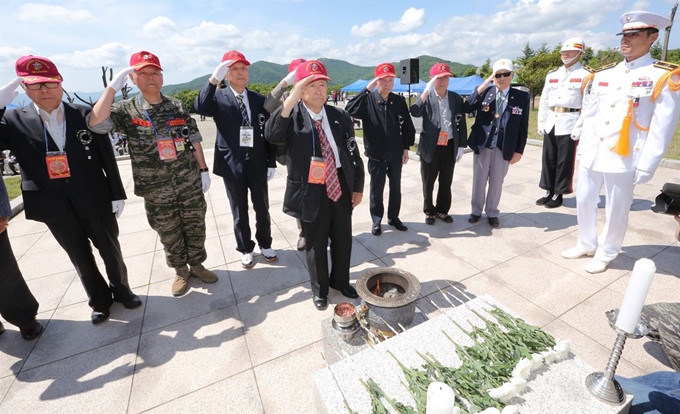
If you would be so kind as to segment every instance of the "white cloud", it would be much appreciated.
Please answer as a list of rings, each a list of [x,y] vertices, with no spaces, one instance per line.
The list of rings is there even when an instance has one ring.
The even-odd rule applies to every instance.
[[[351,29],[351,34],[355,36],[366,37],[373,37],[377,35],[382,34],[385,30],[385,23],[382,19],[370,21],[360,26],[354,25]]]
[[[176,25],[170,18],[162,16],[158,16],[146,23],[138,33],[138,36],[142,38],[151,39],[165,37],[169,36],[176,32]]]
[[[18,20],[28,22],[32,24],[51,24],[55,25],[74,24],[90,24],[97,21],[93,14],[86,10],[74,10],[63,7],[36,3],[26,3],[17,10],[15,16]]]
[[[421,27],[425,22],[425,9],[418,9],[411,7],[404,12],[399,22],[394,22],[390,23],[390,27],[392,31],[397,32],[405,32],[412,31]]]
[[[79,50],[72,53],[54,55],[49,57],[58,67],[60,71],[64,68],[80,70],[88,70],[98,68],[102,66],[113,67],[114,71],[122,69],[129,65],[129,58],[134,51],[131,46],[118,43],[107,43],[97,48],[81,51]]]

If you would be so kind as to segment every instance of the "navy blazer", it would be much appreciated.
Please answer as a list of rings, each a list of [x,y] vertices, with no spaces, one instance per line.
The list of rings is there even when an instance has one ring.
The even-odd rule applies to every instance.
[[[279,107],[267,122],[266,127],[266,138],[274,144],[288,144],[288,174],[283,206],[283,211],[287,214],[306,222],[312,222],[316,219],[320,205],[321,197],[327,197],[324,185],[308,184],[310,164],[312,156],[322,157],[321,146],[318,134],[312,132],[311,118],[300,100],[296,105],[290,117],[286,119],[280,115],[283,107]],[[353,123],[348,113],[341,109],[332,106],[324,105],[330,126],[339,154],[341,167],[347,186],[352,192],[363,193],[364,181],[364,167],[354,135]]]
[[[508,94],[506,107],[500,117],[500,124],[498,140],[498,146],[502,151],[504,160],[509,161],[515,153],[523,153],[527,141],[529,118],[529,93],[510,87]],[[496,109],[496,98],[497,88],[492,85],[481,93],[475,89],[465,103],[465,111],[469,113],[477,111],[476,119],[471,130],[468,144],[475,154],[479,154],[496,130],[497,121],[495,117]]]
[[[86,116],[92,109],[86,106],[64,103],[64,111],[66,126],[65,146],[71,177],[59,179],[49,179],[45,160],[46,154],[45,134],[47,135],[49,151],[57,151],[58,147],[44,127],[34,104],[30,104],[24,107],[5,111],[0,109],[0,150],[11,149],[20,163],[22,180],[21,184],[26,218],[47,223],[53,223],[65,220],[68,202],[71,204],[81,218],[92,219],[112,214],[111,201],[126,199],[125,193],[111,144],[108,136],[90,132],[93,140],[88,144],[90,160],[84,144],[76,136],[81,131],[88,131]]]
[[[425,163],[430,163],[433,161],[441,126],[439,101],[436,96],[436,92],[431,91],[425,103],[422,102],[420,94],[417,97],[416,103],[411,106],[410,111],[411,115],[423,118],[422,125],[418,147],[418,154]],[[453,139],[455,152],[460,148],[465,148],[467,145],[467,126],[462,97],[458,94],[448,90],[448,102],[452,118]],[[458,115],[459,122],[455,122]]]
[[[253,148],[244,148],[240,146],[240,128],[242,124],[242,117],[237,100],[230,87],[219,89],[208,81],[198,94],[195,103],[195,109],[198,114],[212,117],[217,127],[213,169],[213,173],[230,181],[239,180],[242,175],[247,149],[250,163],[259,176],[254,179],[266,179],[267,167],[276,168],[274,149],[271,144],[266,141],[264,135],[264,125],[270,114],[264,109],[265,96],[246,89],[254,136]]]

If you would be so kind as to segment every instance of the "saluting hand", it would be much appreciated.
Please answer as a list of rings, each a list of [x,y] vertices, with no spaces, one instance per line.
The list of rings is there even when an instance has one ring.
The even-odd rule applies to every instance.
[[[281,116],[288,118],[292,112],[294,107],[301,98],[303,88],[310,82],[314,75],[309,75],[311,76],[306,77],[295,83],[288,97],[283,103],[283,107],[281,112]]]
[[[227,60],[220,63],[215,69],[209,80],[209,82],[215,85],[222,81],[224,79],[229,68],[233,62],[233,60]]]
[[[377,77],[370,81],[366,88],[369,91],[373,91],[373,90],[376,86],[379,79],[379,77]]]
[[[131,66],[127,68],[116,74],[110,82],[108,86],[117,92],[121,90],[127,81],[129,74],[134,71],[135,68]]]
[[[15,99],[19,92],[18,93],[17,89],[22,82],[23,81],[21,77],[17,77],[7,84],[0,88],[0,108],[4,108]]]
[[[290,85],[293,85],[295,82],[296,73],[297,69],[296,69],[292,71],[280,82],[282,83],[284,87],[286,87]]]

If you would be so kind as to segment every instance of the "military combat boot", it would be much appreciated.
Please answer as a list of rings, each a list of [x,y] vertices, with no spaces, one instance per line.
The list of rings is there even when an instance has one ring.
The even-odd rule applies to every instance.
[[[181,296],[187,292],[188,288],[188,282],[190,275],[189,271],[188,266],[184,265],[185,266],[177,267],[175,268],[176,272],[176,278],[172,285],[172,292],[173,296]]]
[[[218,281],[217,275],[213,272],[207,269],[201,264],[200,264],[190,266],[190,272],[191,276],[196,277],[205,283],[214,283]]]

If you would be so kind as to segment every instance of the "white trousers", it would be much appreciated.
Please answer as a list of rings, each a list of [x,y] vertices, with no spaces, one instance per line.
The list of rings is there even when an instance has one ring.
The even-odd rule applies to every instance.
[[[634,172],[616,173],[606,173],[598,172],[579,166],[578,173],[578,182],[576,192],[578,228],[578,243],[584,249],[595,252],[596,259],[609,263],[619,254],[627,229],[629,211],[633,201],[634,179]],[[598,240],[596,230],[600,192],[604,184],[606,203],[605,207],[606,219],[604,228]]]

